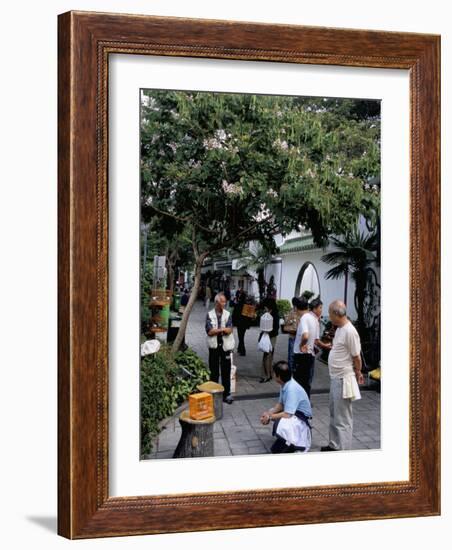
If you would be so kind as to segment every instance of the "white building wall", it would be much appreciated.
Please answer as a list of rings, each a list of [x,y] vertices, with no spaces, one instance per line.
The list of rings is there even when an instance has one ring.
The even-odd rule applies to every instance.
[[[286,254],[282,256],[281,285],[281,291],[277,293],[280,298],[291,300],[294,296],[297,279],[300,271],[305,262],[311,262],[316,269],[319,278],[320,292],[321,299],[324,304],[324,314],[326,317],[328,304],[337,299],[343,300],[344,296],[344,291],[345,279],[333,280],[329,280],[325,279],[325,273],[332,267],[321,261],[321,257],[329,250],[315,249],[302,252],[298,252],[290,254]],[[353,320],[357,316],[354,304],[355,285],[349,276],[348,282],[347,302],[347,313]]]

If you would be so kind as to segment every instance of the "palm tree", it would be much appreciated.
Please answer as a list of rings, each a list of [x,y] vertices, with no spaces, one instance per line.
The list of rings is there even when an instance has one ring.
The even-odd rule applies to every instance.
[[[246,245],[245,249],[241,248],[240,266],[249,272],[257,274],[257,280],[259,288],[259,293],[260,301],[264,299],[266,282],[265,283],[264,271],[265,267],[271,260],[273,256],[274,250],[261,243],[253,243],[253,246]]]
[[[347,303],[348,278],[349,274],[355,282],[358,320],[357,321],[359,331],[361,332],[365,329],[364,314],[364,306],[366,287],[367,270],[371,265],[377,261],[377,257],[379,246],[379,242],[378,233],[376,232],[366,234],[356,229],[341,237],[333,237],[330,239],[337,249],[322,256],[322,261],[330,265],[334,265],[325,275],[326,279],[338,279],[345,276],[344,299],[344,303]]]

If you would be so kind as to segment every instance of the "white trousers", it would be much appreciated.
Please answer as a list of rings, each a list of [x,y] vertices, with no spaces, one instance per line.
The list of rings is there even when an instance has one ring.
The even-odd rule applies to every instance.
[[[331,379],[330,382],[329,405],[330,413],[329,439],[329,446],[337,450],[350,450],[352,446],[353,426],[352,399],[345,399],[342,397],[343,387],[343,379]]]

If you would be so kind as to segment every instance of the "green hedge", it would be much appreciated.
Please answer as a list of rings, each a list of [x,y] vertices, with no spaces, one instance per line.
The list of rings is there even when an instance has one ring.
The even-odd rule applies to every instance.
[[[285,299],[279,299],[277,300],[276,301],[277,307],[280,317],[281,318],[282,318],[289,313],[292,308],[291,302],[289,300]]]
[[[170,345],[162,345],[158,353],[142,358],[140,376],[141,388],[141,455],[148,454],[152,451],[152,441],[159,433],[159,422],[165,418],[171,416],[177,408],[198,385],[209,379],[209,372],[207,366],[197,354],[191,349],[176,354],[172,354]]]

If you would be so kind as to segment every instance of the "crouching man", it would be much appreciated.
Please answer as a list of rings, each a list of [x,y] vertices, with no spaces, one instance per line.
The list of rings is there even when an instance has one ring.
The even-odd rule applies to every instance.
[[[312,416],[310,401],[304,389],[292,378],[288,363],[284,361],[279,361],[273,365],[273,371],[276,382],[281,386],[279,400],[276,405],[263,413],[260,419],[263,425],[268,425],[270,421],[274,421],[273,434],[276,439],[270,450],[273,454],[282,453],[307,452],[311,445],[311,431],[310,420]]]

